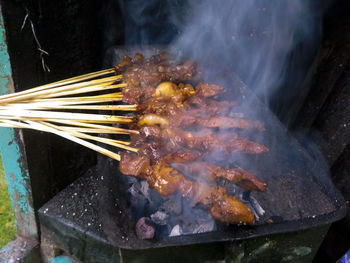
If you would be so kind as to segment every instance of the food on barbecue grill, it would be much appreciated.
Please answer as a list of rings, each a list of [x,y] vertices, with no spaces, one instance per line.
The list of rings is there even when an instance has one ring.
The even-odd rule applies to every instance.
[[[156,126],[145,126],[140,129],[140,136],[146,139],[159,139],[171,149],[180,149],[184,147],[197,150],[204,152],[219,150],[228,154],[235,152],[243,152],[247,154],[260,154],[268,151],[267,147],[263,145],[246,139],[234,133],[227,133],[215,134],[209,130],[204,130],[195,133],[176,128],[168,128],[162,129]]]
[[[216,220],[223,222],[234,224],[244,223],[252,225],[255,221],[253,212],[236,197],[227,195],[225,188],[217,186],[218,179],[223,179],[249,191],[266,191],[267,184],[241,168],[224,169],[212,163],[202,161],[205,157],[212,153],[220,152],[226,155],[234,153],[249,154],[262,154],[268,151],[266,146],[243,137],[232,130],[261,132],[265,130],[264,124],[257,120],[251,120],[243,118],[245,114],[234,112],[237,105],[236,101],[220,100],[226,92],[225,88],[219,85],[202,82],[197,78],[196,65],[192,60],[181,63],[171,59],[165,53],[146,59],[141,54],[136,54],[134,58],[127,57],[115,67],[118,73],[122,73],[127,86],[122,89],[124,103],[137,103],[136,114],[133,118],[138,121],[129,125],[129,129],[139,129],[138,134],[131,134],[131,146],[136,148],[138,154],[122,153],[120,163],[120,169],[122,173],[144,179],[163,196],[168,196],[177,191],[185,198],[192,200],[193,204],[202,204]]]
[[[253,190],[262,191],[266,191],[267,184],[259,180],[251,174],[245,170],[239,168],[229,169],[223,169],[216,165],[200,161],[196,162],[184,163],[172,163],[172,167],[180,171],[185,174],[189,174],[195,177],[199,177],[207,181],[214,181],[220,178],[226,179],[230,182],[238,185],[242,188],[246,190],[255,191]]]
[[[179,190],[183,197],[188,197],[195,203],[200,203],[205,206],[216,220],[233,224],[237,224],[244,223],[253,225],[255,221],[253,212],[243,203],[233,196],[228,196],[225,189],[221,187],[212,187],[204,183],[193,182],[187,179],[179,172],[163,162],[159,162],[151,166],[150,161],[146,156],[139,156],[134,154],[124,153],[121,155],[120,168],[121,172],[127,175],[138,177],[146,179],[149,184],[158,191],[160,195],[167,196]]]
[[[153,95],[155,98],[150,100],[146,103],[139,105],[138,112],[142,115],[139,119],[139,126],[158,124],[164,127],[169,126],[177,127],[182,126],[188,127],[197,126],[226,129],[235,128],[244,130],[253,129],[260,131],[264,131],[264,124],[259,121],[240,118],[233,118],[222,115],[228,113],[232,107],[236,106],[235,102],[222,101],[223,112],[220,111],[221,104],[214,100],[203,97],[203,93],[208,97],[217,94],[225,90],[219,86],[205,83],[198,84],[193,96],[190,94],[194,92],[183,91],[182,85],[177,86],[168,82],[159,84]],[[196,90],[200,88],[198,95]]]
[[[138,125],[142,127],[148,125],[159,125],[163,127],[169,127],[167,126],[176,127],[180,127],[178,126],[187,127],[200,126],[210,128],[214,128],[229,129],[233,128],[245,130],[250,129],[254,129],[260,131],[265,131],[264,125],[260,121],[250,120],[239,118],[233,118],[221,116],[215,116],[205,120],[199,117],[189,115],[185,113],[181,113],[170,115],[170,118],[156,114],[150,113],[148,114],[142,115],[139,119]]]
[[[173,60],[170,60],[167,54],[164,53],[159,55],[154,56],[147,60],[143,58],[139,53],[135,55],[134,60],[126,56],[121,63],[120,63],[115,67],[117,72],[123,74],[124,81],[128,84],[128,87],[123,89],[123,101],[127,103],[135,104],[144,102],[151,98],[157,84],[166,81],[177,82],[175,83],[191,80],[194,76],[196,72],[196,66],[194,62],[189,60],[181,64]]]

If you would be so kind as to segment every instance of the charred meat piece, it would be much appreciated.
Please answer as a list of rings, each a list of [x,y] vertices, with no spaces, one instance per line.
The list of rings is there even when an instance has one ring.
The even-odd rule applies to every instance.
[[[234,133],[215,134],[209,130],[196,134],[177,128],[168,128],[162,129],[155,126],[149,127],[148,126],[140,128],[140,136],[149,139],[153,138],[159,140],[163,140],[165,145],[170,149],[175,150],[181,149],[185,147],[192,150],[197,150],[204,152],[219,150],[226,153],[241,152],[248,154],[259,154],[267,152],[268,148],[263,145],[244,138]]]
[[[204,116],[204,117],[218,115],[225,115],[229,113],[232,108],[237,105],[234,101],[218,101],[198,95],[197,93],[190,84],[184,84],[180,83],[177,87],[175,84],[168,82],[163,82],[155,89],[153,89],[154,93],[147,103],[138,105],[137,111],[141,114],[153,113],[163,115],[173,115],[175,112],[187,114],[199,117]],[[136,96],[142,96],[142,89],[135,90],[131,88],[128,92],[132,93]],[[149,96],[149,94],[145,96]]]
[[[227,149],[235,149],[231,152],[243,152],[247,154],[256,154],[268,152],[269,150],[265,145],[254,142],[237,135],[238,134],[232,133],[223,133],[218,135],[218,140],[223,141],[227,143]]]
[[[175,62],[168,59],[168,55],[164,54],[159,54],[161,55],[154,56],[147,60],[135,57],[133,61],[129,58],[125,57],[123,61],[115,66],[117,73],[123,74],[123,81],[129,85],[122,90],[123,96],[123,101],[132,104],[143,103],[150,99],[155,91],[155,86],[162,82],[167,81],[178,83],[190,80],[193,78],[196,73],[196,64],[192,61],[189,60],[182,63]]]
[[[143,63],[145,59],[143,55],[137,52],[132,60],[129,56],[124,56],[123,60],[115,66],[115,71],[116,69],[117,74],[119,74],[124,71],[129,67],[134,66],[132,65]]]
[[[120,164],[122,172],[128,175],[140,177],[146,179],[150,186],[154,188],[163,196],[167,196],[179,190],[183,197],[191,198],[196,203],[201,203],[208,209],[215,219],[232,224],[239,224],[241,223],[253,225],[255,221],[253,212],[244,204],[236,198],[232,196],[228,196],[225,189],[221,187],[212,187],[204,183],[193,182],[187,179],[180,173],[163,162],[159,162],[154,165],[146,167],[145,164],[150,162],[145,161],[145,157],[142,157],[126,153],[123,153],[121,159]],[[129,169],[122,169],[126,167],[135,166],[136,162],[144,165],[136,172]]]
[[[205,127],[214,128],[220,128],[225,129],[236,128],[244,130],[249,129],[254,129],[259,131],[263,131],[265,130],[264,125],[262,122],[254,120],[250,120],[239,118],[232,118],[219,116],[215,116],[213,117],[212,117],[207,120],[203,120],[201,124]]]
[[[196,86],[196,95],[197,95],[201,97],[206,97],[206,98],[215,96],[222,93],[226,92],[226,89],[223,87],[218,85],[206,83],[201,83]]]
[[[193,162],[184,164],[180,163],[172,163],[172,167],[173,167],[181,172],[186,175],[191,175],[191,177],[199,177],[199,178],[209,182],[213,182],[219,178],[223,178],[227,180],[232,183],[236,184],[242,188],[246,190],[255,191],[266,191],[267,184],[261,181],[245,170],[237,168],[233,169],[222,169],[221,167],[205,162]]]
[[[166,148],[164,147],[163,146],[162,142],[158,141],[155,141],[151,142],[147,142],[143,143],[141,147],[139,148],[138,153],[139,155],[148,157],[152,162],[156,162],[163,158],[163,157],[166,153]]]
[[[214,128],[229,129],[233,128],[243,130],[253,129],[259,131],[265,131],[264,125],[262,122],[255,120],[251,120],[239,118],[234,118],[219,116],[214,116],[204,121],[202,118],[190,115],[185,112],[180,112],[175,109],[174,112],[167,117],[163,115],[150,113],[141,116],[138,123],[140,127],[145,126],[160,125],[164,127],[168,126],[175,127],[194,127],[192,126],[201,127]],[[158,120],[163,120],[159,123]]]
[[[141,88],[137,86],[133,86],[131,85],[122,89],[123,98],[123,102],[130,104],[137,104],[150,98],[151,98],[152,94],[154,93],[155,89],[154,87],[145,85]]]
[[[150,160],[145,156],[141,156],[124,153],[121,155],[120,166],[120,171],[124,174],[131,176],[139,177],[142,174],[146,173],[150,166]]]
[[[197,152],[193,152],[179,151],[181,152],[171,153],[170,153],[166,155],[162,158],[162,160],[168,163],[189,163],[198,160],[202,157],[202,154]]]
[[[204,98],[194,95],[187,100],[187,103],[186,112],[191,115],[204,118],[214,116],[216,115],[223,116],[228,114],[232,111],[230,110],[237,105],[236,102],[232,101],[218,101],[211,99]]]
[[[123,71],[128,67],[132,66],[133,62],[132,64],[132,59],[128,56],[124,56],[123,60],[115,66],[115,71],[116,69],[117,74],[119,74]]]

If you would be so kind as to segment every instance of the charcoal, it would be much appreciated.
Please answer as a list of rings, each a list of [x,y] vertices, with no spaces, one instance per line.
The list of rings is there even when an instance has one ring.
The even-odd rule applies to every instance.
[[[250,191],[243,191],[239,193],[238,194],[238,198],[252,210],[255,216],[255,218],[257,221],[262,217],[265,215],[265,211],[262,207],[257,200],[257,199],[252,196]]]
[[[182,226],[183,230],[183,232],[187,234],[200,233],[212,231],[216,229],[216,225],[215,221],[212,217],[203,207],[199,206],[192,208],[188,207],[188,208],[184,210],[183,220],[184,222]]]
[[[256,212],[257,215],[262,216],[265,214],[265,211],[254,197],[250,196],[250,203],[253,208],[253,211]]]
[[[176,215],[180,215],[182,211],[182,199],[180,195],[173,194],[175,195],[171,195],[166,198],[165,197],[165,201],[160,208],[162,210],[166,212],[172,213]]]
[[[149,192],[150,188],[149,185],[147,181],[141,181],[140,184],[141,185],[140,188],[141,193],[149,200],[150,200],[150,192],[149,194],[150,190]]]
[[[179,226],[178,224],[174,226],[171,231],[169,235],[170,237],[174,236],[178,236],[182,234],[182,230],[180,226],[180,224]]]
[[[155,233],[155,229],[150,218],[146,217],[141,217],[136,224],[136,228],[135,230],[136,234],[139,239],[151,239],[154,237]]]
[[[157,212],[151,215],[150,217],[153,222],[158,225],[165,225],[167,224],[168,214],[162,211],[157,211]]]
[[[195,234],[199,233],[203,233],[212,231],[216,230],[216,224],[214,220],[209,220],[209,221],[199,224],[193,231],[192,233]]]

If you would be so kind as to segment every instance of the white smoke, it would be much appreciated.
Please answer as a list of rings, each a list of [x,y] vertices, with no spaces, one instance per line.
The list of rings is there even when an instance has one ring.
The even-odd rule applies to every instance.
[[[319,38],[321,30],[320,16],[315,7],[310,5],[310,1],[298,0],[272,0],[268,1],[258,0],[224,0],[218,1],[202,0],[200,1],[191,1],[190,13],[181,28],[182,32],[173,44],[200,63],[207,70],[215,70],[230,69],[237,73],[242,80],[261,98],[268,104],[284,82],[287,75],[296,85],[300,84],[300,72],[294,71],[305,70],[304,57],[293,56],[297,45],[307,46],[309,53],[314,52],[310,48]],[[290,61],[299,59],[300,63],[298,67],[298,61]],[[287,66],[294,65],[294,69]],[[293,79],[293,75],[299,80]],[[284,92],[294,92],[284,90]]]

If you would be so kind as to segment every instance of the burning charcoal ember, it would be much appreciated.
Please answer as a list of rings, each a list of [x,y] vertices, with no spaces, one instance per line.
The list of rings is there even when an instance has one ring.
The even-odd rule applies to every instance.
[[[150,216],[151,219],[155,224],[160,225],[165,225],[167,224],[167,220],[169,216],[168,214],[162,211],[157,211],[157,212],[151,215]]]
[[[172,229],[169,235],[170,237],[177,236],[181,235],[182,234],[182,230],[180,226],[181,225],[175,225]]]
[[[152,222],[149,218],[145,217],[143,217],[139,219],[136,224],[136,229],[135,229],[137,237],[140,239],[151,239],[154,237],[155,233],[155,229],[153,225],[152,226]]]

